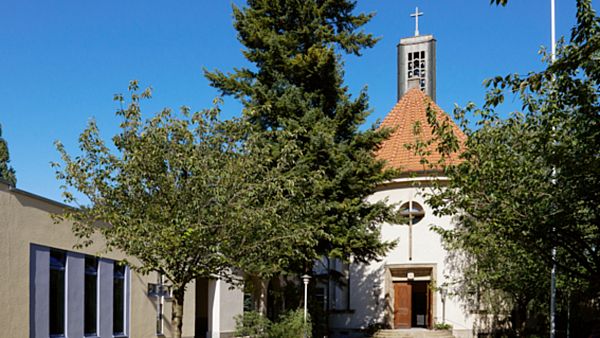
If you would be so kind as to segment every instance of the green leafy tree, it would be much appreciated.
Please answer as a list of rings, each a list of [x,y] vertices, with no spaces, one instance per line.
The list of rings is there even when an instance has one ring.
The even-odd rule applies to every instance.
[[[64,181],[66,203],[76,203],[75,196],[68,190],[75,190],[87,198],[89,203],[67,211],[58,217],[74,220],[74,232],[88,245],[93,233],[100,233],[104,238],[108,250],[117,249],[132,257],[133,267],[143,273],[154,271],[164,275],[173,285],[173,309],[172,328],[174,337],[181,337],[185,285],[199,277],[211,277],[224,271],[229,265],[224,253],[228,242],[228,222],[235,222],[236,198],[241,182],[237,178],[234,158],[237,151],[226,135],[231,124],[220,122],[217,118],[218,108],[191,115],[185,106],[179,116],[166,109],[144,121],[141,114],[140,99],[151,97],[149,90],[139,93],[137,82],[130,83],[131,101],[126,107],[118,110],[117,115],[123,119],[120,133],[113,137],[113,147],[106,146],[93,120],[79,137],[80,156],[71,157],[61,144],[56,143],[64,164],[56,164],[58,179]],[[122,106],[126,103],[120,94],[115,98]]]
[[[8,147],[7,142],[2,137],[2,130],[0,125],[0,178],[4,180],[14,186],[16,185],[16,179],[15,170],[9,165],[10,159]]]
[[[457,112],[465,127],[468,123],[463,118],[472,113],[478,118],[476,128],[464,130],[468,137],[460,164],[446,167],[446,173],[450,180],[447,187],[429,199],[440,213],[457,215],[458,223],[456,229],[441,232],[447,245],[462,252],[469,259],[458,271],[472,277],[471,282],[489,290],[503,290],[516,300],[545,298],[527,287],[533,281],[520,275],[529,274],[536,279],[549,280],[549,269],[556,263],[563,283],[558,286],[580,300],[589,301],[600,297],[600,181],[600,106],[598,101],[600,77],[598,55],[600,48],[599,20],[589,0],[577,0],[577,21],[569,43],[560,48],[555,62],[549,64],[545,70],[523,76],[516,74],[491,79],[487,84],[489,88],[484,107],[478,110],[472,105]],[[497,112],[507,94],[516,95],[522,104],[522,111],[503,119]],[[434,136],[448,144],[443,131]],[[557,252],[556,257],[551,254],[555,247]],[[538,282],[541,288],[546,284]]]
[[[341,0],[280,1],[250,0],[244,8],[234,7],[235,26],[240,42],[246,47],[242,54],[256,67],[236,69],[231,75],[218,71],[205,73],[212,85],[226,95],[232,95],[243,103],[247,131],[244,137],[245,151],[255,164],[247,180],[256,192],[247,203],[255,212],[249,213],[241,231],[253,237],[235,236],[248,242],[240,243],[240,248],[252,247],[250,251],[245,250],[233,261],[253,279],[263,301],[268,279],[283,272],[310,272],[314,260],[320,256],[353,257],[359,262],[379,258],[393,244],[380,241],[378,224],[390,215],[390,209],[383,203],[368,203],[366,199],[378,184],[391,177],[392,172],[383,170],[383,163],[374,159],[374,151],[386,136],[386,131],[378,131],[373,128],[363,131],[359,130],[369,112],[367,95],[364,91],[352,100],[343,82],[341,52],[360,55],[361,50],[373,46],[377,40],[360,29],[373,15],[354,13],[355,1]],[[257,310],[265,312],[259,301]]]

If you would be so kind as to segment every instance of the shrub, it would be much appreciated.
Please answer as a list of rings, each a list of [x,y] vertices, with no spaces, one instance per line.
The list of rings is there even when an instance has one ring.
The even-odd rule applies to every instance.
[[[301,310],[294,310],[296,311],[291,311],[281,316],[278,322],[273,324],[272,325],[269,331],[269,338],[302,338],[304,337],[311,338],[311,324],[309,320],[304,325],[304,312]]]
[[[379,322],[373,322],[369,324],[368,325],[363,331],[368,337],[375,335],[378,331],[386,329],[391,329],[391,328],[387,323]]]
[[[235,316],[236,325],[236,329],[235,333],[236,337],[268,338],[268,332],[271,324],[269,320],[265,317],[256,312],[246,312],[241,315]]]
[[[434,325],[434,329],[437,330],[452,330],[452,325],[447,323],[437,323]]]
[[[247,312],[242,315],[236,316],[236,329],[235,333],[236,337],[267,338],[311,338],[311,325],[309,320],[304,325],[304,315],[302,310],[295,311],[291,311],[279,317],[278,321],[273,323],[267,318],[256,312]]]

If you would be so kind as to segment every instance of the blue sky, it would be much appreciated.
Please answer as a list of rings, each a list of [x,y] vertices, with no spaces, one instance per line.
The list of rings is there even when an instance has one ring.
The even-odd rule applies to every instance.
[[[176,108],[186,104],[196,110],[209,107],[216,93],[202,76],[202,68],[227,70],[246,65],[232,25],[231,1],[181,0],[176,1],[106,0],[100,1],[78,0],[0,0],[0,122],[11,153],[11,164],[16,169],[19,188],[56,200],[61,200],[59,186],[49,162],[59,160],[53,142],[60,139],[71,153],[77,151],[77,137],[91,118],[95,118],[106,140],[116,133],[119,120],[113,115],[117,107],[112,100],[113,94],[126,91],[129,80],[138,79],[143,87],[150,85],[154,90],[153,100],[143,106],[145,113],[150,114],[164,107]],[[345,80],[353,94],[367,85],[372,111],[369,124],[383,118],[396,102],[396,45],[400,38],[414,35],[414,20],[408,16],[418,7],[425,14],[420,20],[420,34],[433,34],[437,40],[437,103],[449,113],[455,104],[463,105],[470,101],[481,103],[484,93],[482,82],[486,78],[515,72],[522,73],[543,68],[537,52],[542,45],[550,46],[550,0],[512,0],[507,7],[491,6],[488,0],[359,0],[358,10],[377,13],[365,29],[381,38],[380,42],[361,57],[345,56]],[[575,0],[557,0],[557,34],[568,37],[575,20]],[[224,107],[224,116],[239,115],[240,105],[228,100]]]

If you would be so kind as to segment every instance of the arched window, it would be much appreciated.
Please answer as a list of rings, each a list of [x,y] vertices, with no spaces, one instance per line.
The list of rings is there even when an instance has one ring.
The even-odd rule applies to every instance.
[[[425,214],[423,207],[418,203],[413,201],[409,201],[401,205],[400,210],[401,215],[407,218],[407,222],[410,226],[416,224],[424,218]]]

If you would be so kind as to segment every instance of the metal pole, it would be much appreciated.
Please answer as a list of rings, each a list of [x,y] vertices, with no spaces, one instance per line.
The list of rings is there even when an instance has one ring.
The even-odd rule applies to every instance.
[[[551,275],[551,288],[550,311],[550,338],[555,338],[555,325],[556,327],[555,319],[556,297],[556,265],[555,261],[556,257],[556,246],[552,250],[552,255],[553,263]]]
[[[445,299],[442,299],[443,313],[442,319],[442,323],[445,324]]]
[[[447,292],[446,288],[441,288],[440,291],[442,306],[442,323],[445,324],[445,304]]]
[[[550,312],[550,338],[555,338],[555,329],[556,325],[555,320],[556,298],[556,245],[552,249],[552,259],[551,282]],[[551,62],[554,63],[556,59],[556,48],[555,25],[555,0],[551,0]],[[553,167],[553,176],[555,176],[555,170]]]
[[[304,283],[304,323],[306,323],[307,317],[307,286],[308,284],[306,280]]]
[[[306,324],[307,322],[307,292],[309,280],[312,278],[307,274],[304,275],[300,277],[302,278],[304,285],[304,329],[303,327],[304,333],[304,338],[308,336]]]
[[[570,307],[571,303],[570,290],[567,295],[567,327],[566,338],[570,338],[570,315],[571,314]]]
[[[551,0],[551,52],[551,61],[554,62],[556,58],[556,45],[555,24],[555,0]]]
[[[306,325],[307,317],[307,290],[309,281],[311,277],[308,275],[304,275],[300,278],[302,278],[304,285],[304,322]]]

